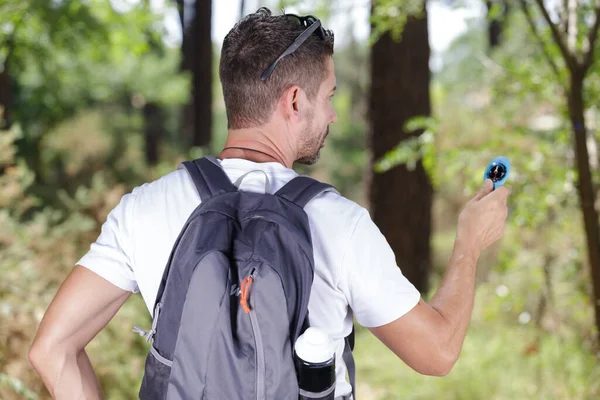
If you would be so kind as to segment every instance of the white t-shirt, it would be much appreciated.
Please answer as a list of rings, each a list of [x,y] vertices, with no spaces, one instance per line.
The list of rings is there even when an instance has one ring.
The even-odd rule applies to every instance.
[[[342,357],[345,337],[351,332],[354,314],[359,324],[368,327],[376,327],[392,322],[412,309],[420,299],[420,293],[403,275],[397,266],[393,251],[364,208],[334,192],[324,192],[304,207],[309,219],[313,245],[315,275],[308,307],[312,325],[320,327],[329,334],[336,346],[337,381],[335,395],[339,396],[351,393],[351,387],[346,380],[346,370]],[[187,219],[200,202],[194,183],[185,169],[181,168],[153,182],[137,187],[129,194],[124,195],[119,203],[110,213],[96,242],[92,244],[89,252],[78,262],[120,288],[134,292],[139,290],[151,314],[164,270],[173,246]],[[224,159],[221,164],[231,181],[235,182],[246,173],[239,186],[240,190],[264,193],[266,189],[273,194],[298,174],[278,163],[256,163],[241,159]]]

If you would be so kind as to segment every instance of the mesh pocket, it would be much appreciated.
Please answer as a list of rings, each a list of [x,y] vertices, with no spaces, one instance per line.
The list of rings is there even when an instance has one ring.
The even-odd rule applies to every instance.
[[[150,351],[147,356],[145,366],[145,371],[139,394],[140,400],[166,400],[167,396],[167,392],[172,362],[161,356],[155,348],[151,347]]]

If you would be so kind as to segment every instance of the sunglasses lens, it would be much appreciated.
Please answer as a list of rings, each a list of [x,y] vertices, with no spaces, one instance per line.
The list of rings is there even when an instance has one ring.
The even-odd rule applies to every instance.
[[[317,18],[311,15],[302,17],[292,14],[286,14],[285,16],[290,20],[303,27],[306,28],[313,24],[314,23],[318,20]],[[321,36],[321,34],[319,31],[319,35]]]
[[[289,14],[285,16],[288,20],[292,21],[297,24],[301,26],[303,26],[303,24],[301,18],[295,15]]]

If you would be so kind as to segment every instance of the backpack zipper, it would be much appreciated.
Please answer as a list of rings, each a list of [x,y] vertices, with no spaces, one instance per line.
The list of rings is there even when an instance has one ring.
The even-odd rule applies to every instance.
[[[257,388],[256,395],[257,400],[265,400],[265,363],[264,350],[261,332],[256,313],[248,302],[248,296],[250,287],[255,278],[257,272],[256,268],[253,268],[249,276],[242,281],[240,289],[240,303],[246,314],[249,315],[254,337],[256,350],[256,384]]]

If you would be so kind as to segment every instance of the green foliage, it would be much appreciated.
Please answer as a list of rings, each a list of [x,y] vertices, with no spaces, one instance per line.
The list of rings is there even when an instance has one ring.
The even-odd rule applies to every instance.
[[[363,200],[364,192],[361,184],[365,171],[368,156],[364,150],[366,141],[366,124],[362,121],[356,121],[350,116],[353,111],[351,104],[351,96],[347,88],[340,88],[335,97],[334,106],[338,115],[339,122],[331,126],[327,143],[322,153],[322,159],[319,163],[318,170],[325,171],[329,176],[326,180],[332,183],[344,195],[359,202]]]
[[[412,17],[417,18],[422,18],[424,14],[425,0],[375,0],[373,10],[371,16],[372,31],[371,38],[371,43],[375,43],[382,34],[389,32],[393,39],[399,41],[402,35],[403,30],[408,18]]]
[[[125,184],[115,184],[100,164],[95,171],[85,170],[92,175],[90,186],[79,186],[71,198],[64,189],[58,189],[63,205],[60,209],[48,206],[40,207],[40,200],[27,192],[34,183],[33,173],[22,160],[16,159],[14,141],[18,135],[13,132],[0,132],[0,170],[5,171],[0,177],[0,264],[2,268],[2,282],[0,286],[0,360],[0,398],[12,399],[16,393],[31,399],[43,392],[41,382],[27,362],[27,352],[42,316],[58,287],[83,253],[95,239],[109,211],[114,207],[126,190]],[[133,296],[108,326],[86,349],[97,368],[97,372],[107,398],[134,398],[141,381],[146,345],[142,338],[130,332],[133,324],[144,325],[150,323],[149,314],[140,296]],[[88,168],[86,164],[73,164],[74,175],[80,174],[77,168]],[[149,173],[144,180],[152,179]]]
[[[418,136],[414,136],[407,139],[403,139],[395,148],[384,155],[381,160],[375,162],[375,172],[380,173],[384,172],[401,164],[405,164],[409,170],[414,170],[418,161],[422,161],[425,168],[431,178],[432,183],[434,187],[438,186],[438,175],[435,170],[435,162],[437,155],[435,152],[435,137],[438,127],[438,123],[433,117],[415,117],[406,122],[404,129],[405,134],[418,131],[423,132]]]
[[[161,106],[171,115],[178,114],[179,107],[189,99],[189,77],[179,74],[179,51],[165,48],[161,41],[162,27],[157,24],[159,16],[154,14],[143,4],[132,6],[130,10],[118,12],[113,9],[110,2],[100,1],[41,2],[25,1],[18,4],[1,4],[0,25],[5,31],[7,40],[0,43],[0,62],[8,71],[14,83],[12,118],[19,124],[22,134],[17,143],[18,153],[26,160],[36,176],[36,182],[49,186],[59,183],[45,171],[60,169],[63,160],[58,153],[41,155],[40,148],[45,137],[65,120],[75,117],[83,109],[95,107],[106,121],[105,129],[115,130],[115,137],[128,130],[139,136],[142,129],[139,119],[142,107],[149,101]],[[37,188],[35,193],[51,202],[52,190]],[[179,135],[173,133],[166,136],[175,147],[179,145]],[[122,141],[115,140],[114,147],[123,148]],[[176,130],[177,124],[170,124]]]
[[[38,396],[26,387],[24,383],[18,379],[2,373],[0,373],[0,387],[4,386],[9,388],[13,390],[15,394],[22,396],[25,400],[37,400]]]
[[[514,14],[508,23],[502,47],[486,55],[483,27],[477,24],[451,46],[442,72],[436,76],[432,89],[435,114],[432,122],[415,126],[431,130],[433,141],[410,139],[402,142],[376,165],[382,170],[432,156],[436,167],[427,169],[437,188],[435,215],[437,230],[433,241],[438,285],[452,248],[454,222],[447,222],[482,184],[484,167],[494,156],[505,155],[511,160],[512,172],[506,185],[511,188],[508,224],[503,240],[483,255],[478,269],[478,292],[472,325],[459,363],[448,377],[441,379],[423,377],[397,365],[400,361],[385,356],[369,336],[361,336],[358,348],[368,367],[363,373],[375,398],[474,398],[575,398],[590,399],[598,397],[598,356],[593,348],[596,337],[591,304],[591,290],[585,258],[586,250],[578,201],[570,127],[561,87],[522,15]],[[586,98],[595,99],[599,77],[594,69],[586,82]],[[597,154],[591,152],[594,179],[598,181]],[[561,67],[557,49],[549,48],[550,54]],[[592,107],[586,114],[594,122],[598,112]]]
[[[451,373],[444,377],[429,377],[418,374],[405,365],[372,335],[365,331],[359,331],[355,353],[359,361],[357,367],[358,397],[376,400],[399,399],[422,400],[433,398],[447,400],[470,399],[580,399],[591,400],[597,398],[600,393],[600,369],[593,354],[575,338],[562,340],[556,336],[539,336],[535,329],[515,323],[508,324],[495,322],[487,323],[473,322],[466,338],[460,358]]]
[[[59,285],[97,236],[106,216],[123,194],[134,186],[157,177],[168,163],[169,169],[187,155],[172,152],[179,144],[176,130],[181,106],[189,97],[189,78],[179,74],[179,51],[163,47],[160,36],[163,28],[156,24],[160,16],[154,15],[141,3],[126,11],[116,12],[107,1],[41,2],[26,1],[21,2],[0,2],[0,27],[5,34],[0,41],[0,67],[8,70],[14,84],[11,132],[0,132],[0,262],[3,276],[0,291],[0,399],[32,398],[32,393],[47,396],[39,379],[29,365],[27,352],[42,316]],[[132,324],[148,324],[149,314],[139,296],[133,296],[108,326],[87,348],[107,398],[134,398],[140,383],[146,346],[142,339],[131,333]],[[169,113],[163,163],[152,169],[146,167],[142,150],[142,106],[150,101],[162,107]],[[114,341],[124,346],[115,348]]]
[[[93,77],[102,70],[100,64],[123,62],[128,54],[139,55],[148,50],[148,46],[140,29],[141,24],[151,23],[149,14],[144,10],[137,10],[129,15],[118,13],[111,8],[110,3],[101,1],[87,2],[76,1],[64,2],[44,2],[24,1],[18,6],[5,5],[5,7],[14,7],[13,12],[1,15],[9,15],[8,21],[1,21],[10,40],[1,47],[8,57],[4,61],[9,71],[20,72],[15,76],[18,89],[15,101],[15,118],[28,128],[30,122],[40,126],[32,126],[32,132],[24,128],[26,135],[42,135],[43,129],[72,115],[79,106],[107,95],[110,91],[95,89]]]

